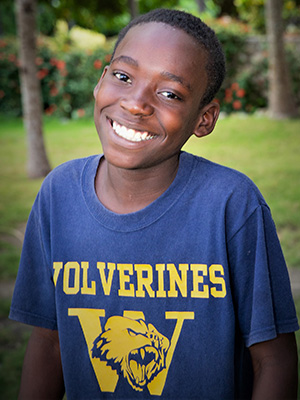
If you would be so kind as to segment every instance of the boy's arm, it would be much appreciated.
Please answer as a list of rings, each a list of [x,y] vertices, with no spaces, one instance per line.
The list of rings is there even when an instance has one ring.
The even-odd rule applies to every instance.
[[[58,332],[43,328],[35,327],[29,340],[24,360],[19,396],[19,400],[61,399],[63,398],[65,389],[64,386],[59,343]]]
[[[254,380],[252,400],[267,400],[297,399],[298,371],[298,366],[297,347],[294,333],[280,334],[276,339],[271,340],[255,344],[249,348],[252,360],[254,373]]]

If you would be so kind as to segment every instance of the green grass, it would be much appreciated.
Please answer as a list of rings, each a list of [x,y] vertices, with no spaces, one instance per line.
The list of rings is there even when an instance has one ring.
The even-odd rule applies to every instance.
[[[219,121],[214,133],[205,138],[199,139],[192,137],[184,148],[193,153],[237,169],[245,173],[257,184],[272,210],[288,265],[292,267],[300,267],[300,164],[299,160],[300,148],[300,120],[282,121],[272,121],[265,118],[232,116]],[[20,236],[24,227],[33,202],[42,180],[28,180],[26,174],[26,143],[22,120],[0,117],[0,280],[15,279],[20,253]],[[52,168],[70,159],[101,152],[101,147],[92,120],[61,121],[47,117],[44,127],[46,145]],[[0,305],[0,386],[0,398],[16,399],[25,347],[29,334],[29,330],[17,328],[15,324],[6,322],[10,302],[1,300]],[[300,314],[300,299],[296,299],[296,307]],[[296,336],[300,345],[300,331]]]

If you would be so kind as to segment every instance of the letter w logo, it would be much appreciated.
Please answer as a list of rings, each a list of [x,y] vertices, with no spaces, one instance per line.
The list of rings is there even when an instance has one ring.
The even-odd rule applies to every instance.
[[[114,392],[120,376],[123,376],[134,390],[142,392],[146,385],[151,395],[161,395],[164,387],[171,362],[182,328],[185,319],[194,319],[194,312],[165,312],[165,319],[176,319],[176,324],[171,341],[163,335],[151,324],[146,324],[143,312],[135,311],[124,311],[122,316],[113,316],[108,319],[103,330],[102,328],[100,318],[105,316],[105,309],[96,309],[74,308],[69,310],[69,316],[77,316],[79,320],[86,342],[91,363],[98,381],[101,392]]]

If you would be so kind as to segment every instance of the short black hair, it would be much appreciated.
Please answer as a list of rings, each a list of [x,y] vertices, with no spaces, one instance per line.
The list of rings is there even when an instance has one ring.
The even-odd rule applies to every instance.
[[[212,101],[220,88],[224,79],[226,70],[224,53],[221,45],[214,31],[209,27],[199,18],[183,11],[162,8],[153,10],[132,20],[131,22],[120,31],[118,38],[113,51],[112,59],[117,48],[128,32],[134,26],[152,22],[163,23],[182,30],[194,38],[206,52],[207,56],[207,61],[206,70],[208,77],[208,84],[202,99],[201,100],[201,108]]]

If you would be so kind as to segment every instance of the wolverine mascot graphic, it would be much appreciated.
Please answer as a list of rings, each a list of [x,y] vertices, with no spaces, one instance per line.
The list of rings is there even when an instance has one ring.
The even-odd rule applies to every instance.
[[[147,324],[142,320],[134,320],[120,316],[114,316],[109,318],[102,333],[94,340],[92,351],[92,357],[98,358],[102,361],[106,361],[109,366],[117,371],[119,375],[123,374],[124,377],[133,388],[138,391],[142,391],[147,384],[166,366],[166,356],[169,345],[169,340],[164,336],[158,332],[152,324]]]

